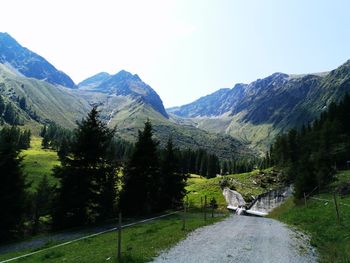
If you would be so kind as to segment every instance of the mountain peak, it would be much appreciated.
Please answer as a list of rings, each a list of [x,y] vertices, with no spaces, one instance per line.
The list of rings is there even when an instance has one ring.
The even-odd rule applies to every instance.
[[[0,63],[8,63],[12,67],[22,74],[27,77],[34,78],[39,80],[43,80],[55,85],[61,85],[70,88],[75,88],[75,85],[72,79],[67,75],[61,71],[57,70],[55,67],[42,57],[26,48],[20,45],[12,36],[7,33],[0,33]]]
[[[138,81],[142,81],[137,74],[133,74],[125,70],[120,70],[119,72],[112,76],[115,81],[130,80]]]
[[[107,73],[100,73],[93,76],[85,80],[78,84],[80,89],[89,90],[122,96],[128,96],[132,98],[137,101],[148,104],[155,110],[162,114],[164,117],[169,118],[164,108],[162,101],[159,96],[150,86],[143,82],[137,74],[133,74],[125,70],[122,70],[114,75],[110,75]]]

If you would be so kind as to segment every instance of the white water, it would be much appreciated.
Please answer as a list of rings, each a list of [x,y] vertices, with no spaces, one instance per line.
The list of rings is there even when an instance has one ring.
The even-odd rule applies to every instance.
[[[230,189],[227,187],[226,186],[223,190],[223,194],[228,205],[228,208],[236,210],[237,208],[242,207],[246,205],[246,203],[243,198],[241,194],[235,191]]]
[[[293,192],[293,187],[291,186],[273,190],[259,196],[255,201],[248,211],[258,212],[267,214],[280,205],[284,202],[287,197],[291,196]]]
[[[286,198],[292,195],[293,189],[292,185],[287,187],[279,188],[260,195],[252,202],[250,206],[246,207],[246,203],[241,194],[237,192],[226,187],[223,190],[223,194],[225,198],[228,205],[227,208],[236,211],[236,214],[244,214],[246,213],[261,216],[265,216],[275,208],[282,204]]]

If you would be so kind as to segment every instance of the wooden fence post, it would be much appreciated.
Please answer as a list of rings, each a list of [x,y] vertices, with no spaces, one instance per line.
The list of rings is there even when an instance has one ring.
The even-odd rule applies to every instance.
[[[336,197],[336,193],[334,192],[333,194],[334,202],[336,213],[337,218],[337,222],[340,223],[339,209],[338,206]]]
[[[203,212],[203,197],[201,195],[201,202],[200,211]]]
[[[121,212],[119,212],[118,225],[118,255],[117,253],[118,262],[121,262],[121,237],[122,221],[122,216]]]
[[[186,228],[186,215],[187,209],[188,197],[186,194],[186,201],[183,202],[184,213],[183,216],[183,223],[182,230],[185,230]]]
[[[304,193],[304,199],[305,207],[307,207],[307,198],[305,192]]]
[[[204,221],[208,220],[207,219],[207,215],[206,214],[207,210],[206,212],[207,204],[207,197],[205,194],[204,201]]]

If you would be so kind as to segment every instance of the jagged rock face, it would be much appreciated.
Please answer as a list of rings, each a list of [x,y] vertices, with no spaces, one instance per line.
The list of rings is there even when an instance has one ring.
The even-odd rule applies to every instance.
[[[135,100],[141,103],[145,103],[151,106],[155,110],[161,114],[166,118],[168,118],[168,114],[167,114],[163,105],[162,101],[159,96],[150,86],[143,82],[137,74],[132,74],[124,70],[123,70],[114,75],[110,75],[107,73],[100,73],[83,81],[84,82],[79,83],[79,89],[87,89],[91,91],[95,91],[121,96],[130,96]]]
[[[0,63],[9,65],[18,72],[26,77],[33,78],[40,80],[44,80],[52,84],[59,85],[70,88],[74,88],[76,87],[72,79],[67,75],[63,72],[58,70],[51,64],[47,60],[26,48],[22,47],[19,43],[8,34],[6,33],[0,33]]]

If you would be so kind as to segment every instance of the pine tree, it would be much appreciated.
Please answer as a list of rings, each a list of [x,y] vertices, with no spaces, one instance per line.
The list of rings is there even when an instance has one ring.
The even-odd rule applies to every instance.
[[[49,139],[47,134],[45,134],[42,141],[42,148],[44,149],[48,149],[49,147]]]
[[[158,142],[153,139],[152,125],[151,125],[150,121],[145,122],[144,130],[138,132],[138,140],[136,143],[134,151],[124,171],[123,182],[123,191],[121,195],[121,208],[123,213],[132,214],[147,214],[158,211],[160,210],[159,189],[161,184],[160,179],[160,169],[159,160],[157,152],[157,148]]]
[[[18,124],[18,119],[15,111],[12,105],[11,104],[7,104],[4,113],[4,119],[7,123],[11,125],[15,125]]]
[[[65,160],[60,167],[55,167],[54,171],[54,175],[61,180],[61,185],[58,191],[58,195],[56,209],[54,212],[54,222],[56,227],[76,226],[79,225],[93,223],[113,215],[115,211],[117,172],[118,168],[117,163],[113,160],[108,159],[108,149],[115,131],[108,128],[106,124],[99,120],[99,113],[96,108],[93,108],[85,119],[78,123],[78,127],[75,131],[75,140],[71,143],[72,151],[70,157]]]
[[[199,173],[201,175],[205,177],[207,177],[208,165],[208,157],[206,153],[203,153],[201,156],[200,168]]]
[[[5,103],[2,96],[0,94],[0,118],[1,118],[4,112],[5,108]]]
[[[65,159],[68,155],[71,149],[70,150],[70,146],[68,140],[67,141],[66,137],[63,137],[61,144],[57,153],[58,153],[59,159],[62,161],[66,160]]]
[[[228,167],[228,163],[225,159],[222,163],[222,167],[221,172],[222,175],[227,175],[228,173],[229,168]]]
[[[172,208],[178,206],[181,202],[185,194],[185,189],[186,177],[183,173],[179,172],[179,161],[175,154],[176,149],[175,151],[171,137],[167,143],[163,158],[161,164],[161,183],[160,194],[161,208],[163,209]]]
[[[47,131],[47,127],[45,124],[44,127],[41,129],[40,134],[41,137],[45,137]]]
[[[19,98],[19,105],[22,110],[26,110],[27,109],[27,105],[26,100],[23,96],[20,100]]]
[[[54,188],[50,186],[48,179],[49,178],[45,175],[39,183],[34,198],[33,228],[33,233],[37,233],[39,229],[39,220],[41,216],[43,216],[51,214],[52,204],[54,192]]]
[[[24,211],[25,195],[25,190],[26,186],[25,181],[25,177],[23,173],[21,164],[23,159],[19,155],[19,151],[17,143],[17,136],[12,133],[12,129],[7,128],[3,128],[0,133],[0,178],[1,182],[0,187],[0,205],[1,209],[0,224],[0,240],[5,241],[13,237],[20,232],[19,229]]]

